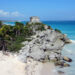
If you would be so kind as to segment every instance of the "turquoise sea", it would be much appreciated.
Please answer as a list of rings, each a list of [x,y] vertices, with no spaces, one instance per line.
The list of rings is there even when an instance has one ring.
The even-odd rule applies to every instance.
[[[71,58],[72,58],[73,62],[69,64],[72,66],[64,68],[60,68],[60,70],[65,72],[65,74],[63,75],[75,75],[75,21],[43,21],[44,24],[50,25],[53,29],[57,29],[61,30],[64,34],[67,34],[68,38],[72,40],[72,43],[67,45],[66,44],[62,51],[63,56],[67,56]],[[5,22],[5,24],[15,25],[14,24],[16,23],[12,22]],[[21,22],[25,24],[27,22]]]
[[[75,75],[75,21],[46,21],[42,22],[44,23],[51,26],[52,28],[56,29],[56,28],[61,30],[64,34],[67,34],[68,38],[71,39],[72,43],[67,45],[66,44],[62,51],[63,56],[67,56],[71,58],[72,58],[73,62],[69,63],[69,64],[72,66],[64,68],[59,68],[59,70],[65,72],[65,74],[63,75]]]

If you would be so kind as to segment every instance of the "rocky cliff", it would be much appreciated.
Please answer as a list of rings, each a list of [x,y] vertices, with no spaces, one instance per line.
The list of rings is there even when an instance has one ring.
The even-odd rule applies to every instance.
[[[56,60],[54,59],[58,60],[62,59],[61,51],[63,47],[65,44],[70,42],[70,41],[67,37],[66,35],[54,30],[50,29],[49,29],[47,25],[44,25],[44,29],[46,30],[40,31],[42,30],[38,30],[36,31],[35,29],[35,34],[30,37],[31,41],[30,42],[26,41],[21,44],[24,44],[24,48],[23,46],[22,49],[20,51],[19,55],[21,60],[25,62],[26,62],[27,58],[29,57],[39,61],[43,61],[47,60],[51,61],[49,60]],[[36,28],[34,27],[38,25],[36,25],[31,29],[33,30]]]

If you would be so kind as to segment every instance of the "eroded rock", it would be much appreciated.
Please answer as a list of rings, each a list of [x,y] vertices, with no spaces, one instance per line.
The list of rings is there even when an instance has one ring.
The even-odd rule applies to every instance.
[[[42,31],[37,31],[35,32],[36,34],[32,36],[31,35],[32,41],[28,42],[27,41],[22,43],[25,45],[20,51],[19,56],[20,56],[22,60],[26,61],[26,59],[28,56],[36,60],[40,60],[44,59],[45,61],[45,59],[52,60],[57,58],[57,60],[61,59],[62,58],[61,53],[61,51],[63,47],[65,44],[66,39],[70,40],[65,36],[64,38],[64,35],[61,33],[59,33],[53,30],[47,29],[47,28],[46,26],[46,30]]]

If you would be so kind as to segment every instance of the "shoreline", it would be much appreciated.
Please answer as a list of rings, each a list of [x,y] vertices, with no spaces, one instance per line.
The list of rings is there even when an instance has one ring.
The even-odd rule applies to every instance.
[[[55,65],[52,63],[48,63],[50,62],[46,63],[43,65],[43,68],[41,72],[41,75],[58,75],[56,68],[55,70]]]
[[[41,62],[36,61],[30,58],[27,60],[26,71],[26,75],[59,75],[56,69],[54,64],[50,62],[43,63]]]
[[[61,68],[60,67],[61,71],[65,72],[65,75],[74,75],[75,73],[74,68],[75,70],[74,64],[75,66],[75,51],[74,53],[75,47],[75,42],[72,42],[72,43],[64,47],[62,53],[65,57],[66,54],[66,56],[71,58],[73,61],[74,62],[68,63],[72,66],[68,67]]]
[[[51,74],[52,75],[56,75],[57,72],[53,63],[43,63],[36,61],[32,60],[34,59],[29,59],[28,58],[27,63],[23,63],[20,61],[18,59],[16,55],[15,56],[10,54],[8,56],[3,54],[4,53],[0,52],[0,67],[2,67],[0,70],[0,75],[47,75]],[[57,75],[58,75],[58,74],[57,73]]]
[[[30,39],[32,40],[28,41],[28,40],[23,42],[22,45],[24,46],[20,49],[19,54],[19,55],[14,56],[14,53],[13,55],[9,54],[7,58],[5,55],[2,56],[6,57],[6,59],[9,59],[4,62],[6,64],[9,65],[5,62],[7,62],[10,64],[9,67],[11,69],[6,69],[8,70],[10,71],[8,72],[14,73],[16,74],[17,72],[16,71],[17,69],[19,73],[19,70],[22,71],[23,74],[30,75],[44,75],[48,74],[46,75],[52,74],[50,75],[55,75],[57,72],[55,68],[55,66],[65,67],[69,67],[70,65],[69,66],[68,62],[72,62],[72,59],[71,59],[67,57],[62,55],[61,52],[62,48],[67,44],[71,43],[71,40],[64,34],[59,30],[57,29],[53,30],[51,27],[41,23],[38,23],[30,24],[28,22],[26,26],[29,28],[27,29],[32,28],[33,35],[30,35]],[[19,67],[21,66],[21,68],[19,69],[18,69],[16,64],[18,64],[18,68]],[[19,58],[23,60],[20,61],[16,59]],[[48,61],[54,61],[53,63],[49,63]],[[23,63],[21,61],[23,61],[27,63]],[[30,30],[29,32],[28,36],[30,34]],[[15,72],[12,71],[13,68],[14,70]],[[22,35],[20,34],[18,33],[18,35]],[[15,64],[16,66],[15,68],[14,66]],[[11,44],[11,47],[10,48],[13,46]],[[6,68],[8,67],[5,65]],[[21,64],[22,66],[23,64],[23,69],[22,67]],[[17,39],[15,38],[14,38],[15,40]],[[21,73],[20,71],[19,75]],[[18,24],[17,22],[16,25]],[[46,62],[44,63],[41,62]],[[7,71],[3,72],[4,73]],[[8,49],[10,50],[12,49]],[[13,48],[12,50],[14,50]],[[5,58],[3,59],[5,60]],[[24,28],[24,25],[23,26]],[[12,66],[13,64],[13,67]]]

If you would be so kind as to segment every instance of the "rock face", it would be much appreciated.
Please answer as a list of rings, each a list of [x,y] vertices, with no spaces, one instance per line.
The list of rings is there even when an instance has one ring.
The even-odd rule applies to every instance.
[[[43,60],[48,60],[46,59],[51,60],[58,58],[56,59],[62,59],[61,51],[63,47],[64,46],[66,41],[68,40],[69,43],[70,40],[65,36],[64,38],[64,34],[57,32],[53,30],[47,29],[47,26],[45,26],[46,28],[45,29],[47,30],[41,31],[36,31],[35,35],[31,36],[32,41],[28,42],[28,41],[23,42],[23,44],[26,46],[22,47],[22,49],[20,51],[19,56],[22,61],[26,62],[28,56],[29,57],[30,57],[36,60],[42,61]]]
[[[28,23],[40,23],[40,21],[39,17],[35,16],[31,17],[30,18],[30,22]]]

